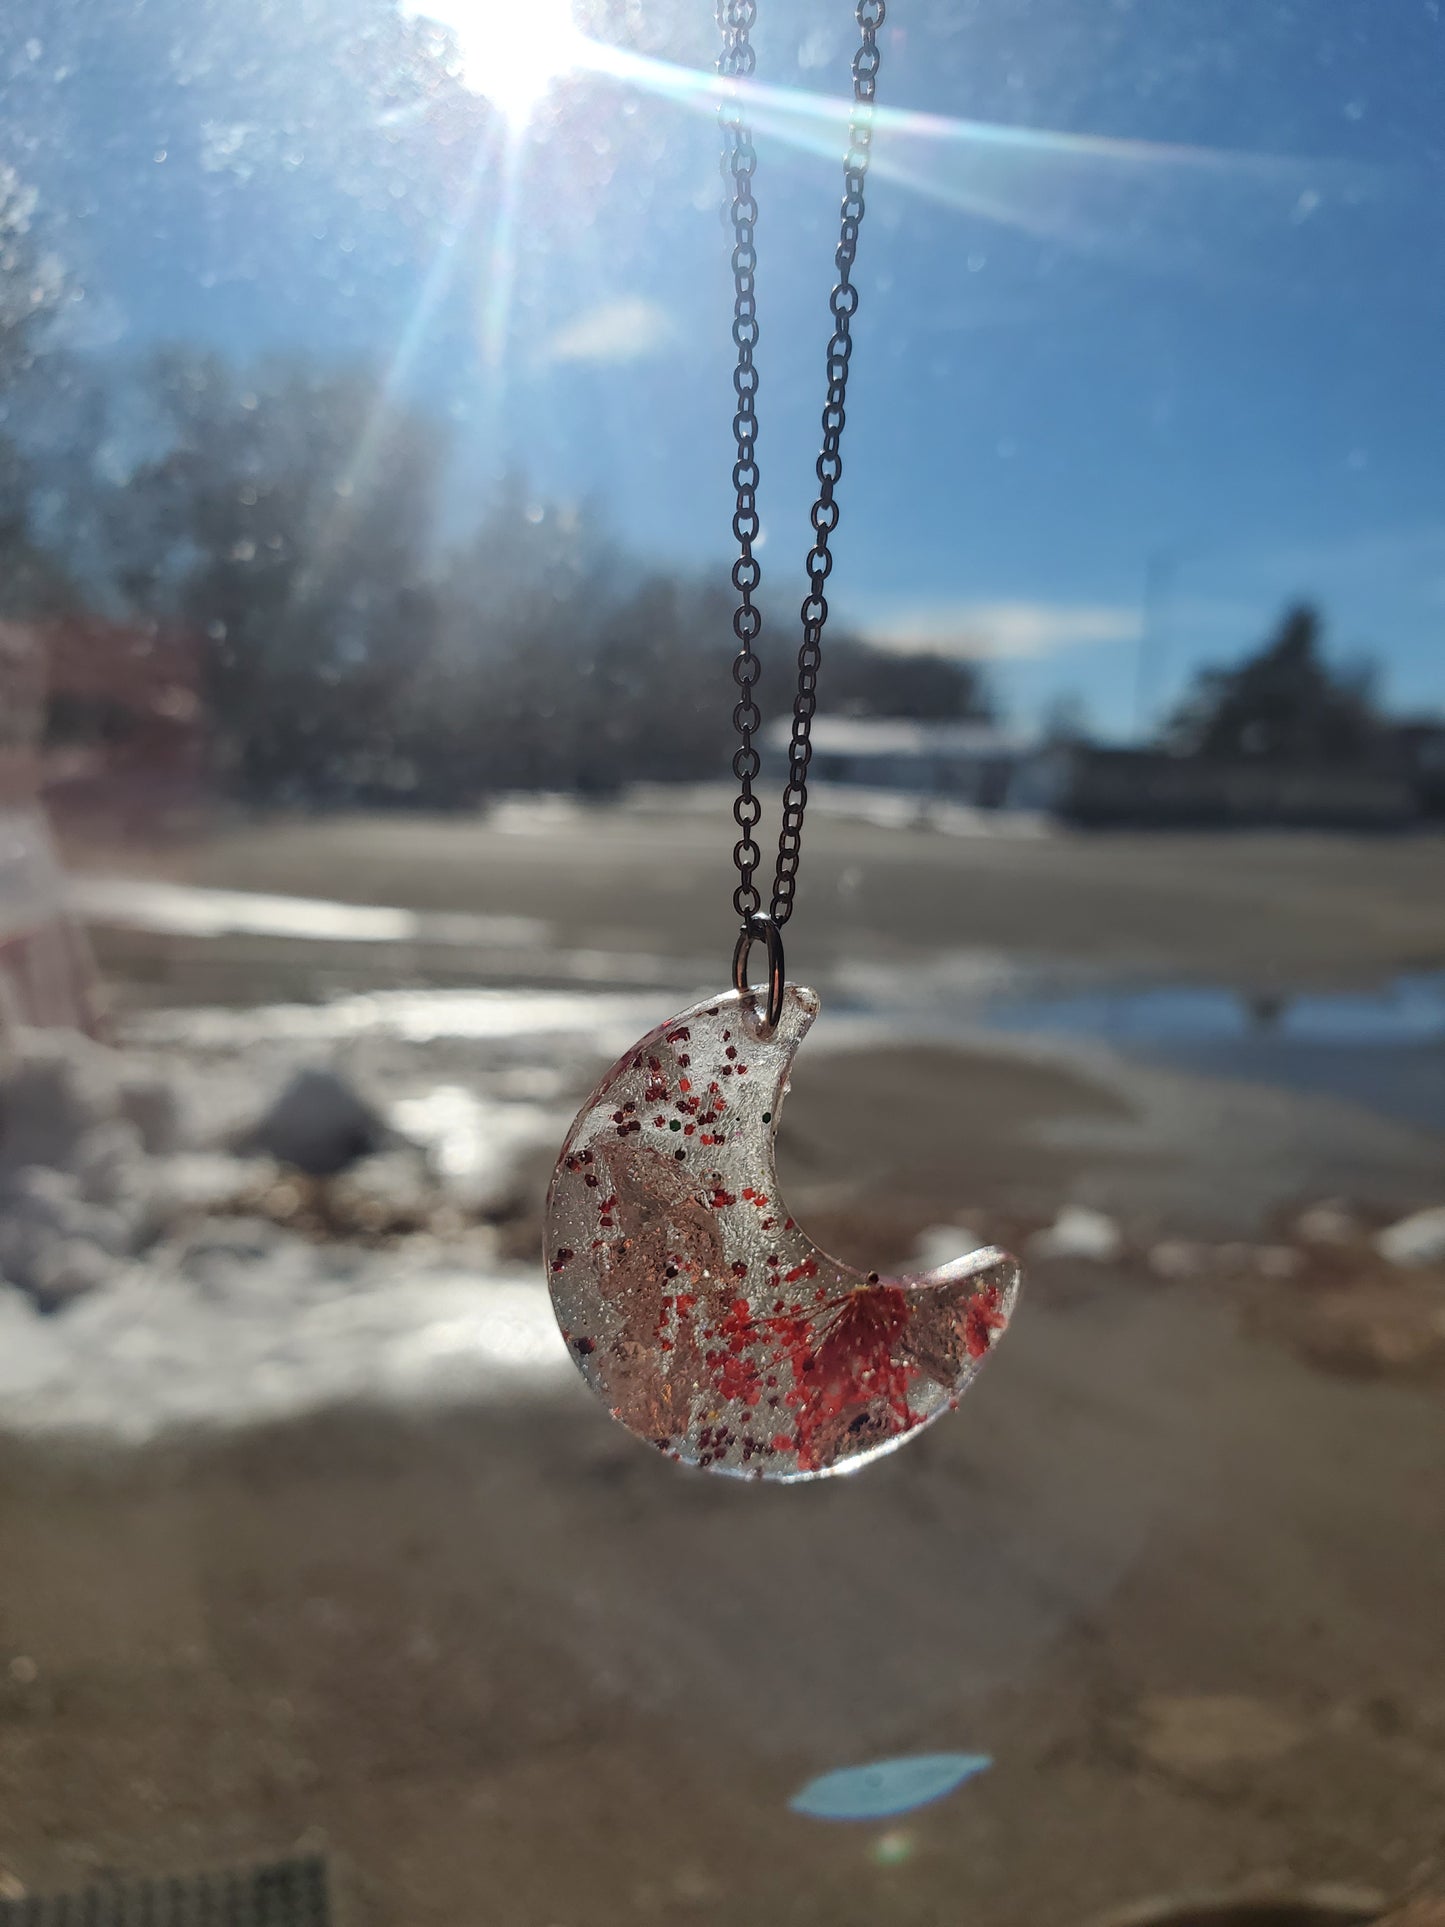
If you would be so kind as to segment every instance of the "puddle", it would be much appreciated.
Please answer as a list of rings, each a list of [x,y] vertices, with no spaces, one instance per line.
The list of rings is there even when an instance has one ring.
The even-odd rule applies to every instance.
[[[519,1156],[527,1150],[560,1142],[570,1118],[570,1107],[536,1102],[504,1092],[500,1097],[458,1083],[439,1083],[417,1094],[396,1099],[389,1108],[389,1120],[406,1138],[426,1149],[435,1174],[448,1188],[474,1203],[503,1196]],[[548,1078],[546,1067],[537,1066],[531,1081],[545,1091],[562,1080]]]
[[[1372,991],[1310,992],[1264,999],[1209,986],[1153,986],[1019,994],[1008,987],[1018,976],[1005,959],[980,956],[948,969],[946,958],[915,973],[839,972],[813,1048],[846,1048],[893,1038],[916,1042],[965,1042],[980,1031],[1093,1042],[1158,1063],[1344,1099],[1406,1124],[1445,1131],[1445,974],[1408,973]],[[453,1041],[485,1046],[499,1065],[521,1056],[535,1062],[616,1057],[661,1019],[705,993],[705,983],[686,990],[675,985],[629,993],[601,989],[455,988],[375,991],[339,997],[325,1003],[164,1010],[133,1015],[125,1027],[130,1041],[156,1046],[235,1051],[262,1046],[336,1046],[373,1037],[415,1047]]]
[[[1445,1131],[1445,972],[1406,973],[1371,990],[1249,995],[1209,986],[1163,986],[1088,990],[1065,994],[997,998],[982,1012],[985,1025],[998,1031],[1099,1041],[1121,1051],[1186,1068],[1345,1099],[1406,1123]]]
[[[1421,973],[1401,976],[1375,990],[1249,996],[1221,988],[1185,986],[1093,990],[1058,996],[999,1001],[989,1015],[994,1026],[1094,1038],[1119,1044],[1151,1047],[1224,1041],[1279,1042],[1348,1045],[1401,1045],[1445,1041],[1445,973]]]
[[[916,1041],[962,1040],[979,1030],[1093,1041],[1155,1062],[1349,1100],[1400,1122],[1445,1131],[1445,972],[1407,972],[1373,989],[1248,995],[1208,985],[1092,986],[1066,990],[1024,987],[1017,958],[986,952],[942,952],[910,968],[887,972],[840,962],[823,980],[827,1012],[816,1043],[838,1047],[890,1036]],[[234,1051],[265,1044],[335,1046],[370,1036],[415,1046],[455,1039],[493,1048],[500,1057],[539,1042],[545,1054],[615,1056],[667,1014],[704,995],[717,974],[703,962],[555,948],[546,925],[533,918],[434,913],[196,887],[160,881],[85,877],[74,880],[75,904],[92,919],[210,939],[242,934],[346,944],[416,943],[467,947],[520,987],[383,990],[336,997],[322,1003],[159,1011],[131,1019],[126,1030],[136,1042]],[[552,820],[548,808],[530,804],[502,822],[522,834]]]

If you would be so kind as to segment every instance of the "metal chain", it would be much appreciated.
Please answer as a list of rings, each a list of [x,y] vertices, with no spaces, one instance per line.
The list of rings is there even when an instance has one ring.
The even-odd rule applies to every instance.
[[[733,893],[734,908],[743,922],[760,910],[760,896],[753,878],[762,853],[753,835],[762,809],[752,787],[761,763],[753,738],[762,720],[753,692],[762,667],[753,647],[761,630],[761,613],[752,598],[760,580],[760,568],[752,548],[760,528],[756,502],[758,468],[755,455],[757,374],[754,362],[757,328],[755,287],[757,206],[752,185],[757,157],[735,88],[719,111],[725,144],[723,160],[732,180],[733,269],[735,296],[732,332],[738,356],[734,377],[736,459],[733,470],[736,505],[732,527],[740,551],[730,574],[739,599],[732,623],[739,647],[731,672],[740,694],[732,715],[740,740],[731,765],[740,787],[732,812],[740,834],[733,853],[740,880]],[[717,17],[723,40],[718,72],[733,80],[752,74],[756,63],[749,36],[756,17],[756,0],[718,0]]]
[[[768,922],[778,931],[792,914],[800,855],[822,639],[829,609],[824,589],[832,567],[830,539],[840,519],[836,491],[842,475],[841,447],[852,346],[850,325],[859,301],[852,275],[864,212],[879,54],[875,38],[886,17],[886,0],[858,0],[855,11],[861,41],[852,61],[853,95],[836,261],[838,279],[829,299],[834,328],[827,350],[827,398],[822,415],[823,444],[815,466],[819,487],[810,515],[815,540],[806,560],[810,589],[801,606],[802,636],[776,867]],[[752,185],[756,156],[735,95],[725,102],[721,114],[733,184],[734,339],[739,353],[733,382],[739,403],[734,425],[738,456],[734,471],[737,505],[733,526],[740,552],[731,576],[740,598],[733,625],[741,646],[732,671],[742,693],[733,715],[741,742],[732,762],[740,787],[733,814],[743,833],[733,852],[740,880],[732,899],[745,928],[758,917],[761,902],[753,878],[761,854],[751,834],[761,812],[752,787],[760,762],[752,739],[762,720],[752,693],[760,670],[754,647],[762,622],[752,598],[761,575],[752,547],[758,532],[754,348],[757,341],[754,234],[757,210]],[[755,61],[749,35],[756,16],[755,0],[718,0],[718,19],[724,42],[718,70],[731,78],[753,73]]]

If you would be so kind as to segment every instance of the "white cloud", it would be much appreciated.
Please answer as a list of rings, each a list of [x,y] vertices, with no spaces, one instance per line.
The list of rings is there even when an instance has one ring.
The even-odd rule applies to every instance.
[[[865,629],[866,638],[877,646],[902,652],[919,652],[958,657],[981,657],[999,660],[1042,659],[1074,646],[1135,641],[1140,633],[1140,610],[1130,605],[1028,601],[968,602],[899,609],[894,615],[877,619]]]
[[[672,343],[676,330],[670,317],[660,305],[641,297],[630,297],[602,304],[578,316],[555,333],[544,345],[541,358],[548,362],[621,363],[652,357]]]

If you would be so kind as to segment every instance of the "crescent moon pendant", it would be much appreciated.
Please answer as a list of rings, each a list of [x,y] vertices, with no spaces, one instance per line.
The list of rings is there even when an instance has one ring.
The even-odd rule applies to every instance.
[[[981,1249],[935,1270],[893,1276],[861,1273],[822,1252],[788,1214],[777,1192],[773,1140],[793,1058],[820,1005],[813,990],[788,984],[778,1024],[768,1032],[754,991],[731,991],[689,1009],[648,1034],[609,1071],[577,1114],[547,1194],[545,1249],[553,1307],[572,1356],[587,1383],[623,1425],[672,1459],[741,1477],[802,1480],[850,1470],[899,1446],[960,1400],[1009,1322],[1021,1282],[1017,1261],[995,1248]]]

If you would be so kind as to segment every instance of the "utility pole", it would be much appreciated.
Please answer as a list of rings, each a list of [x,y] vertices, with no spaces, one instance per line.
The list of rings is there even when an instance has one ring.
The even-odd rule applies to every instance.
[[[1148,739],[1152,711],[1161,679],[1161,671],[1167,639],[1166,611],[1168,598],[1178,567],[1178,555],[1169,549],[1155,548],[1145,558],[1135,679],[1133,735],[1142,747]]]

